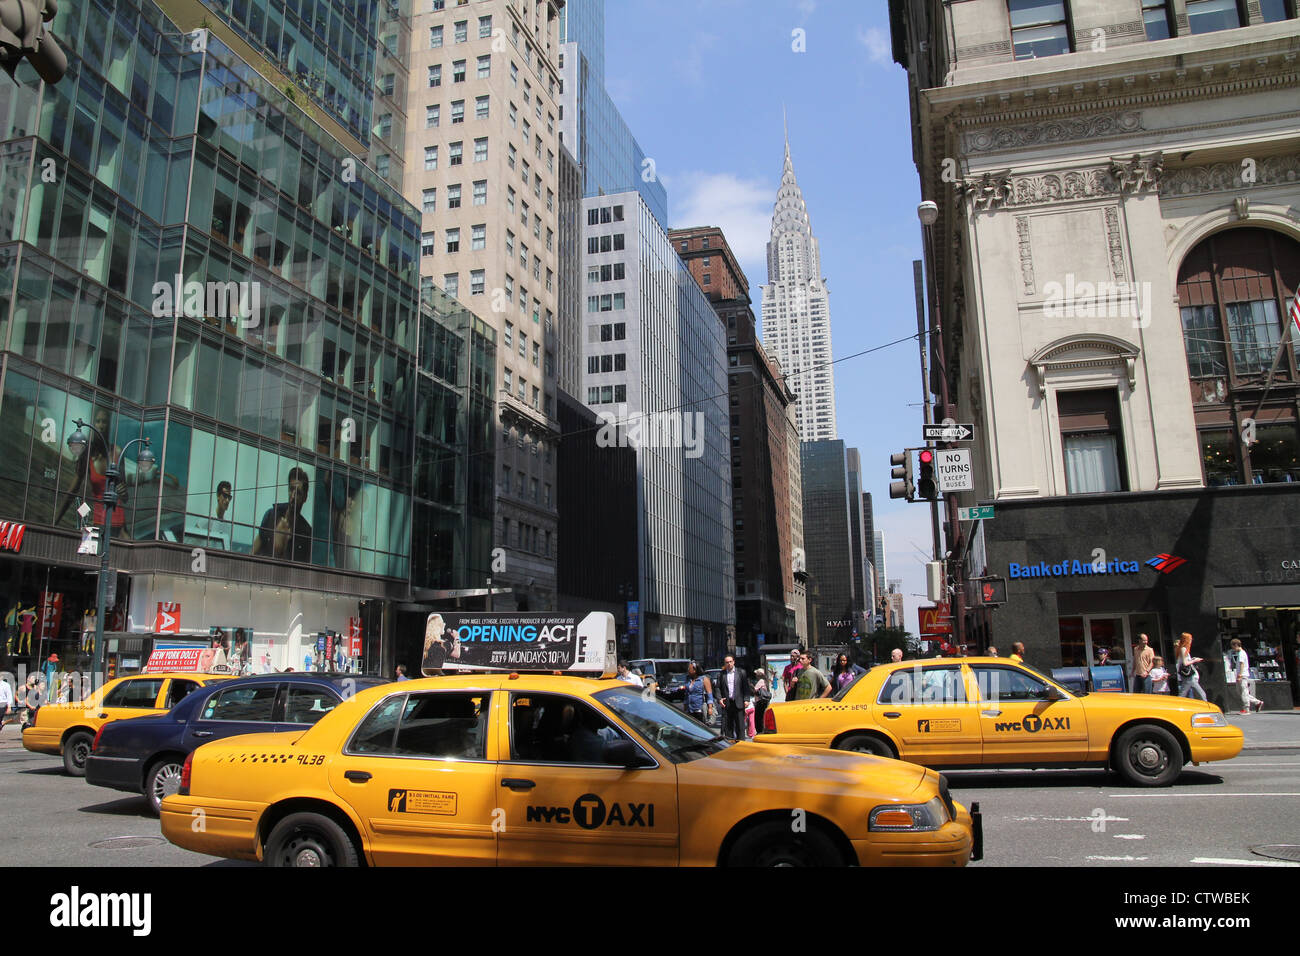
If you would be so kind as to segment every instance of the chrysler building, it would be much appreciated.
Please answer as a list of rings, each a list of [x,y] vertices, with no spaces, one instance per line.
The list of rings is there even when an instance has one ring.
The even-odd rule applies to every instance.
[[[796,420],[801,442],[837,438],[828,291],[821,273],[818,239],[814,238],[805,203],[793,170],[787,133],[782,177],[775,204],[767,250],[768,283],[762,287],[762,341],[767,351],[778,359],[793,391],[797,393]]]

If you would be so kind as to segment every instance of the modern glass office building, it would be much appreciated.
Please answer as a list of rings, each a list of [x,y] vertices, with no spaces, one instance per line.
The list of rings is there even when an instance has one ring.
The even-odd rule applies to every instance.
[[[0,93],[0,349],[0,519],[28,525],[21,547],[0,557],[0,599],[37,606],[42,644],[23,655],[80,653],[83,612],[94,605],[96,555],[78,553],[83,526],[101,523],[107,462],[136,437],[149,439],[156,466],[137,466],[138,444],[128,451],[112,522],[115,596],[107,621],[124,667],[136,663],[149,635],[207,636],[210,627],[253,629],[253,661],[264,667],[305,666],[319,631],[360,634],[366,670],[388,665],[394,603],[409,600],[411,585],[454,581],[456,568],[487,551],[487,538],[475,545],[475,482],[463,450],[471,435],[486,431],[475,402],[492,391],[492,340],[455,302],[418,298],[418,212],[299,107],[211,31],[200,45],[151,1],[64,6],[51,26],[72,63],[58,86],[42,85],[26,65]],[[319,35],[294,47],[299,63],[348,46]],[[414,554],[412,518],[440,528],[442,559],[431,558],[420,529]],[[79,455],[68,445],[80,417],[104,434]],[[369,100],[347,85],[348,118]],[[348,37],[364,32],[349,4]],[[230,15],[254,17],[253,9],[235,2]],[[271,50],[269,23],[260,35]]]
[[[605,0],[567,0],[560,18],[562,69],[564,84],[560,127],[562,141],[578,160],[582,168],[584,196],[610,195],[631,190],[639,192],[661,228],[668,228],[666,191],[660,181],[652,158],[648,158],[604,87]]]

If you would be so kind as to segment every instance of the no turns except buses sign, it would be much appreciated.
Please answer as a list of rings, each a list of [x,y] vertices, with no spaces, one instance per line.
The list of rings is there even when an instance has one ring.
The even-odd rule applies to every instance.
[[[935,470],[939,490],[943,492],[968,491],[973,489],[973,474],[970,449],[951,449],[935,451]]]

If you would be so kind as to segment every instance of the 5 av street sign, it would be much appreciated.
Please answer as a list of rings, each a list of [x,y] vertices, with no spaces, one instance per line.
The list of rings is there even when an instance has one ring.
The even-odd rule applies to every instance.
[[[956,441],[967,441],[973,438],[974,433],[972,424],[941,423],[923,424],[923,440],[928,442],[933,441],[951,442]]]
[[[994,516],[994,505],[985,505],[987,506],[964,507],[958,509],[958,519],[964,521],[971,521],[985,519],[992,519]]]

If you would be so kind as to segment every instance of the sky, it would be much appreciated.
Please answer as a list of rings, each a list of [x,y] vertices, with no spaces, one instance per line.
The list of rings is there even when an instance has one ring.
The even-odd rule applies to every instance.
[[[713,225],[721,227],[748,278],[757,317],[766,276],[766,244],[783,162],[782,106],[787,112],[792,161],[821,251],[822,267],[829,291],[839,437],[863,454],[863,490],[872,493],[876,527],[885,533],[887,576],[902,579],[907,629],[917,633],[917,607],[926,604],[924,562],[930,560],[932,544],[928,506],[888,498],[890,454],[921,444],[921,375],[915,339],[860,357],[849,357],[917,332],[911,261],[921,258],[921,233],[915,210],[921,197],[912,152],[906,72],[892,60],[885,0],[606,0],[606,87],[663,181],[668,194],[670,227]]]

